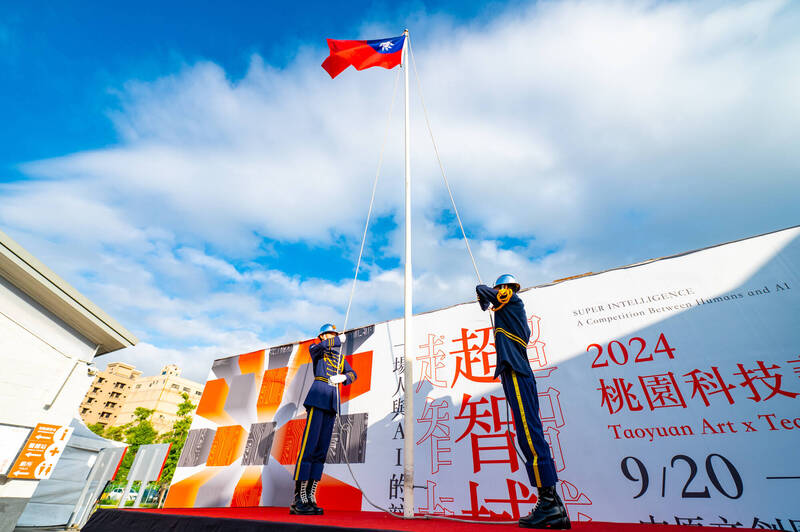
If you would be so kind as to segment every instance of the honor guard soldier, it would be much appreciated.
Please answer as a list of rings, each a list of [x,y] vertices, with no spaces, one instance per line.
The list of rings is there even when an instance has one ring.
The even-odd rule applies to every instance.
[[[523,302],[517,294],[521,286],[512,275],[506,274],[498,278],[493,288],[483,285],[476,286],[476,291],[481,309],[485,311],[491,306],[495,314],[495,342],[497,359],[495,377],[500,377],[507,402],[511,408],[519,444],[525,459],[525,466],[531,484],[538,488],[538,500],[532,512],[519,520],[519,526],[527,528],[570,529],[570,523],[566,509],[555,489],[557,475],[548,444],[544,437],[539,411],[539,403],[535,381],[527,356],[527,345],[531,333]]]
[[[356,373],[340,353],[342,343],[334,325],[325,323],[320,329],[318,336],[319,342],[310,345],[309,349],[312,360],[314,380],[304,402],[307,413],[307,418],[294,475],[295,483],[294,501],[290,507],[290,514],[307,515],[322,515],[324,510],[317,505],[315,495],[317,486],[321,478],[332,435],[333,428],[339,405],[338,384],[350,385],[357,377]]]

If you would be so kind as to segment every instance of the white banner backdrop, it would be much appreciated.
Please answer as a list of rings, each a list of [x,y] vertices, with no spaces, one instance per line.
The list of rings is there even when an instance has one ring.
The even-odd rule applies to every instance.
[[[533,331],[527,351],[537,381],[542,418],[560,478],[559,489],[573,521],[651,522],[800,530],[800,227],[521,292]],[[467,517],[517,518],[530,510],[536,499],[507,430],[513,430],[500,383],[492,379],[495,361],[489,315],[472,302],[414,317],[415,475],[417,512]],[[207,406],[200,408],[175,476],[171,506],[268,505],[289,504],[295,455],[293,439],[305,416],[301,404],[309,382],[301,343],[263,351],[261,366],[252,363],[252,354],[216,361],[203,400],[221,385],[231,390],[221,414]],[[370,370],[359,374],[368,387],[342,404],[349,430],[348,453],[354,473],[372,501],[396,511],[402,511],[402,395],[402,319],[361,329],[349,339],[351,354]],[[323,484],[344,494],[354,484],[338,450],[332,447]],[[220,462],[220,431],[230,434],[236,425],[241,449],[231,463]],[[274,409],[262,408],[270,389],[265,376],[282,368],[285,381]],[[252,392],[242,391],[253,366]],[[365,511],[373,508],[358,496],[358,503]],[[358,422],[365,424],[365,434],[358,435]],[[253,455],[264,459],[254,467]]]

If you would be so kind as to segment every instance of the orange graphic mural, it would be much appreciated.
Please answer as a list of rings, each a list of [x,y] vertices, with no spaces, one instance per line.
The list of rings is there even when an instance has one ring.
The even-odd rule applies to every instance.
[[[281,403],[288,373],[288,367],[265,370],[259,394],[257,404],[258,417],[259,421],[266,421],[271,420]]]
[[[303,417],[298,419],[294,419],[289,421],[278,429],[272,448],[272,455],[281,465],[293,465],[296,463],[305,426],[306,419]]]
[[[252,507],[259,506],[262,492],[262,472],[260,466],[251,466],[246,468],[235,488],[233,496],[230,505],[232,507]]]
[[[165,508],[207,506],[252,507],[285,502],[283,496],[276,495],[276,477],[291,477],[301,444],[306,421],[303,398],[314,379],[309,347],[318,340],[311,339],[303,342],[254,351],[222,359],[214,365],[199,402],[194,423],[181,456],[182,463],[176,470],[176,475],[165,502]],[[356,488],[325,474],[318,492],[331,508],[359,510],[361,506],[361,494]],[[373,350],[368,350],[345,357],[359,376],[351,386],[340,386],[341,401],[345,402],[364,395],[371,389]],[[349,428],[356,431],[356,443],[349,444],[346,451],[336,448],[331,462],[340,463],[342,452],[349,452],[355,463],[364,463],[364,447],[367,419],[365,413],[356,415]],[[363,335],[358,338],[358,345],[363,344]],[[274,468],[278,462],[283,468]]]
[[[217,430],[212,444],[206,464],[208,466],[228,466],[241,457],[246,443],[247,431],[239,425],[221,427]]]
[[[212,469],[203,469],[203,470],[187,478],[172,484],[170,488],[164,504],[164,508],[189,508],[194,507],[198,492],[201,487],[218,474],[220,470]]]
[[[372,365],[373,351],[365,351],[367,352],[357,353],[345,357],[358,376],[357,380],[349,386],[339,386],[341,403],[344,403],[369,391],[371,387]]]
[[[238,361],[239,367],[242,374],[253,373],[260,375],[264,368],[265,353],[264,349],[240,355],[239,354]]]
[[[229,387],[225,379],[215,379],[207,382],[197,408],[196,414],[220,425],[234,423],[233,419],[224,409],[225,404],[229,391]]]
[[[304,364],[308,364],[312,362],[309,349],[309,346],[317,341],[315,338],[298,344],[297,350],[290,361],[289,366],[289,370],[286,381],[287,383],[294,379],[298,371]]]
[[[336,508],[337,510],[360,511],[362,506],[362,494],[357,488],[341,481],[327,474],[323,474],[317,492],[317,497],[318,503],[321,507],[332,508]]]

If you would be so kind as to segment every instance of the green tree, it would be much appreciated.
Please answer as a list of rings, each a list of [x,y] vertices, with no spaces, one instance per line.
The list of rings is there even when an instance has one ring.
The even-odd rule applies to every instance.
[[[194,409],[196,405],[189,401],[189,395],[186,393],[181,393],[184,401],[178,405],[177,415],[179,416],[173,425],[172,430],[160,436],[158,441],[162,443],[170,443],[171,447],[164,468],[160,482],[163,487],[169,486],[187,437],[192,421],[192,417],[190,414]]]
[[[120,426],[107,427],[102,435],[104,437],[108,439],[121,442],[124,441],[124,431],[128,428],[129,424],[124,425]]]
[[[103,437],[104,430],[104,426],[103,425],[99,423],[94,423],[96,424],[88,425],[87,428],[99,436]]]
[[[147,421],[150,416],[155,411],[152,409],[147,409],[143,407],[137,407],[134,412],[134,416],[136,417],[136,420],[140,422]]]
[[[137,451],[141,445],[150,444],[154,442],[158,434],[157,433],[148,419],[154,410],[148,409],[141,407],[137,407],[134,412],[137,421],[120,428],[124,428],[125,441],[129,444],[129,448],[123,460],[118,474],[116,480],[122,482],[126,482],[128,473],[132,464]]]

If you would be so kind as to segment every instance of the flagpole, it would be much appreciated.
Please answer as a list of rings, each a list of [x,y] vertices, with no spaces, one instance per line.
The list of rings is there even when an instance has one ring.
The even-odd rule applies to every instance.
[[[404,517],[409,518],[414,516],[414,425],[413,390],[412,333],[412,281],[411,242],[411,185],[410,162],[410,122],[409,99],[409,33],[406,28],[402,55],[405,89],[405,262],[404,295],[404,415]]]

